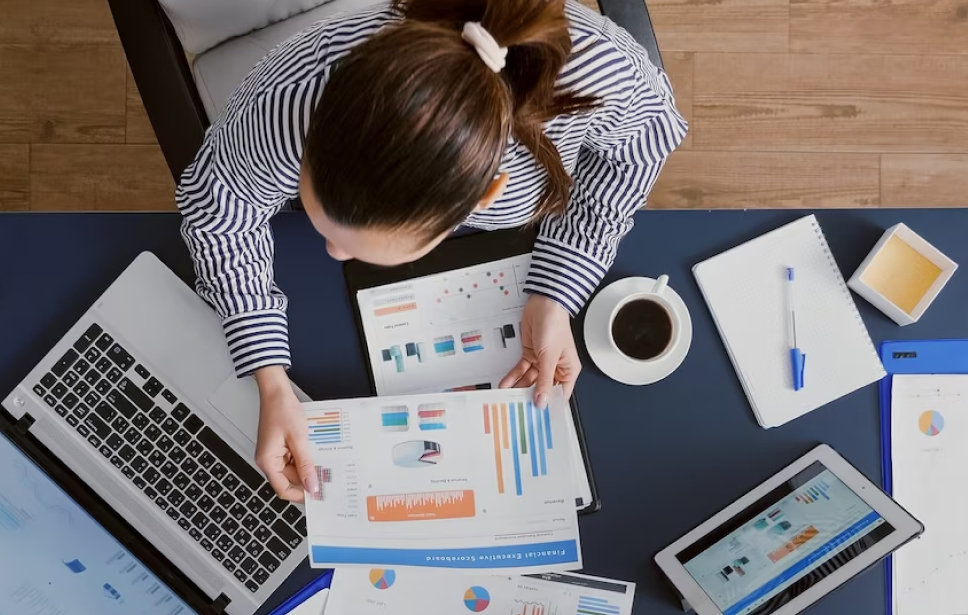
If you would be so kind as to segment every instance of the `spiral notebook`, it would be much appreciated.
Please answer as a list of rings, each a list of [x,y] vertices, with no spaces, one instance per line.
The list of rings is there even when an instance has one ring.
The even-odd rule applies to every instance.
[[[810,215],[696,265],[693,272],[759,423],[766,428],[779,426],[882,378],[885,373],[878,354],[815,216]],[[785,293],[785,272],[789,266],[796,270],[796,324],[798,345],[806,357],[803,389],[794,391],[790,355],[789,305]]]

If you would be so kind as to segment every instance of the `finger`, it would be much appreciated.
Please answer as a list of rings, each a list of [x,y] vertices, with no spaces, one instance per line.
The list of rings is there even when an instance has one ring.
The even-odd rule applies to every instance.
[[[577,380],[582,368],[577,352],[573,347],[570,352],[566,351],[565,361],[570,367],[559,381],[563,388],[564,395],[566,399],[570,399],[573,393]]]
[[[315,467],[308,441],[303,433],[290,434],[287,442],[292,456],[292,465],[295,469],[297,474],[297,484],[301,484],[314,498],[318,498],[321,488],[316,473]]]
[[[538,374],[535,386],[535,401],[539,408],[544,408],[547,404],[553,388],[557,367],[562,354],[545,352],[538,357]]]
[[[532,368],[532,363],[526,359],[522,358],[508,373],[499,383],[499,388],[508,388],[516,386],[516,384],[526,374],[528,370]]]
[[[305,493],[304,486],[301,481],[296,467],[292,465],[286,465],[283,472],[289,484],[289,490],[286,498],[293,502],[301,503],[305,501]]]
[[[538,375],[538,371],[536,367],[532,366],[513,386],[516,388],[527,388],[532,386],[537,381]]]
[[[298,482],[298,477],[292,477],[296,479],[295,486],[285,470],[290,467],[286,465],[283,457],[275,457],[271,464],[262,468],[270,485],[281,499],[298,502],[303,501],[304,497],[302,486]]]

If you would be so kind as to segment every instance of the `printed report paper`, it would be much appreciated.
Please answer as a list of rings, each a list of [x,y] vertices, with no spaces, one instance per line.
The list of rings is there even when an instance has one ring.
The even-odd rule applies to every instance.
[[[496,389],[499,382],[522,357],[521,323],[524,306],[528,295],[522,291],[532,255],[526,254],[492,262],[361,291],[357,295],[370,363],[379,396]],[[574,490],[579,510],[592,502],[592,495],[579,444],[573,417],[568,412],[567,423],[569,437],[564,440],[572,449],[576,486]]]
[[[635,584],[577,574],[551,574],[532,576],[514,576],[460,575],[412,569],[341,569],[335,572],[326,615],[453,615],[457,613],[494,613],[504,615],[630,615],[633,605]]]
[[[560,571],[581,568],[577,515],[572,498],[574,480],[570,446],[566,446],[568,406],[557,386],[547,408],[539,410],[533,403],[531,389],[512,389],[429,395],[368,398],[304,404],[308,435],[321,492],[306,503],[310,559],[313,567],[362,566],[375,567],[406,566],[514,573]]]

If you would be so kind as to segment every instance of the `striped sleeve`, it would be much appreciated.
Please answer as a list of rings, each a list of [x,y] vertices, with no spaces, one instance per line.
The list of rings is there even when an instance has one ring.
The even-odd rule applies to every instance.
[[[281,365],[287,368],[291,365],[286,312],[287,299],[273,281],[274,244],[268,220],[279,210],[279,206],[258,205],[239,198],[213,171],[213,148],[206,144],[184,174],[176,193],[176,200],[183,214],[182,234],[193,259],[197,278],[196,292],[215,308],[221,319],[229,350],[238,376],[245,376],[262,367]]]
[[[587,133],[577,160],[569,206],[564,215],[545,218],[540,227],[525,288],[529,292],[544,295],[560,303],[573,315],[580,311],[613,263],[619,241],[632,229],[634,212],[643,205],[666,159],[685,137],[688,125],[676,109],[670,84],[665,74],[650,62],[644,49],[624,31],[607,21],[602,39],[562,74],[560,81],[577,91],[592,92],[601,102]]]

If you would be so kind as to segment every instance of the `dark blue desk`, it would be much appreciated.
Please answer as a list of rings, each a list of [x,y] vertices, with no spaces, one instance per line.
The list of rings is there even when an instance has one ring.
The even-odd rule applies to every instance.
[[[641,212],[607,281],[625,276],[667,274],[692,311],[695,331],[691,353],[681,368],[666,381],[639,389],[617,384],[600,375],[588,360],[578,386],[590,450],[603,502],[603,511],[582,519],[582,541],[587,572],[637,581],[636,613],[656,615],[680,612],[651,560],[656,552],[817,443],[829,443],[876,481],[881,477],[876,386],[872,386],[775,430],[765,431],[757,425],[691,275],[692,264],[798,217],[802,212],[776,211],[730,212],[655,212]],[[9,214],[0,216],[0,320],[7,323],[0,348],[0,391],[7,392],[16,384],[140,251],[151,250],[186,280],[192,279],[191,265],[178,233],[178,214],[105,214],[53,215]],[[368,384],[339,265],[327,256],[324,245],[301,213],[280,215],[275,222],[278,282],[291,298],[290,314],[294,362],[291,377],[316,399],[367,395]],[[841,269],[849,276],[886,228],[902,220],[959,263],[968,264],[968,210],[915,211],[911,210],[824,211],[818,215]],[[968,336],[968,283],[959,272],[920,323],[901,329],[860,299],[859,306],[875,340]],[[883,569],[879,567],[832,595],[814,610],[815,614],[884,615]],[[264,611],[311,578],[314,572],[302,568]]]

